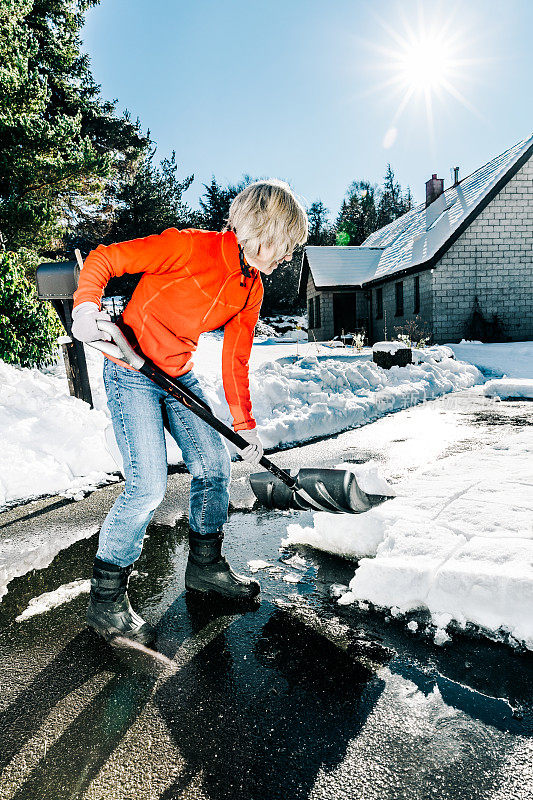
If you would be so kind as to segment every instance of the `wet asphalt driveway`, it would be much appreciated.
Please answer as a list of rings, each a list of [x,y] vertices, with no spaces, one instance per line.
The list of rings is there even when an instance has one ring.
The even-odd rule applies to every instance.
[[[0,707],[0,800],[30,800],[157,800],[186,799],[290,800],[322,798],[380,800],[443,798],[453,800],[530,798],[533,790],[533,666],[531,657],[485,640],[457,635],[445,649],[407,631],[402,622],[334,603],[329,586],[349,583],[356,565],[305,547],[279,549],[293,515],[252,509],[243,466],[236,466],[225,550],[232,565],[248,573],[247,561],[260,558],[272,565],[256,574],[262,585],[262,604],[246,607],[195,599],[184,592],[183,579],[186,556],[186,525],[176,509],[185,509],[188,477],[179,473],[171,476],[166,500],[155,517],[131,583],[131,599],[143,615],[158,626],[158,650],[173,663],[170,668],[144,652],[114,651],[83,628],[86,595],[20,623],[14,620],[33,597],[90,574],[96,538],[82,539],[59,553],[47,569],[34,570],[12,581],[0,607],[0,656],[2,673]],[[2,514],[2,535],[14,537],[21,526],[47,530],[58,524],[101,521],[121,487],[112,484],[73,504],[54,497]],[[336,463],[355,451],[349,433],[277,455],[281,466]],[[297,518],[303,525],[312,518],[304,511]],[[298,584],[283,578],[297,573]]]

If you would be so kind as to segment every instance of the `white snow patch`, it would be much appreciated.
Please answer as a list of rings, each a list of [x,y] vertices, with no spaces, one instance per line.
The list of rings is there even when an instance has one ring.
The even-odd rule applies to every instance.
[[[400,350],[409,349],[408,345],[402,342],[396,341],[382,341],[375,343],[372,347],[372,352],[386,352],[392,354],[394,354]]]
[[[337,583],[331,585],[329,590],[330,596],[335,598],[339,598],[348,591],[348,587],[343,584],[335,584]]]
[[[489,380],[484,386],[484,394],[488,397],[498,397],[502,399],[517,398],[521,398],[533,400],[533,379],[519,378],[510,379],[506,378],[498,379]]]
[[[28,607],[16,618],[16,622],[21,622],[36,615],[45,613],[63,604],[71,601],[81,594],[90,593],[90,580],[77,580],[63,585],[54,591],[42,594],[30,600]]]
[[[445,644],[449,641],[451,641],[451,637],[448,634],[445,629],[441,628],[436,628],[433,639],[434,643],[439,646],[443,646]]]
[[[263,560],[258,559],[256,560],[251,560],[247,562],[250,572],[255,573],[261,569],[265,569],[273,565]]]
[[[294,573],[289,573],[283,576],[283,580],[289,583],[293,583],[295,584],[301,581],[301,575]]]
[[[345,462],[335,465],[335,469],[348,470],[356,476],[358,486],[366,493],[370,495],[380,495],[390,497],[394,497],[396,493],[395,489],[386,480],[381,473],[380,465],[374,461],[370,460],[362,464],[345,463]]]
[[[1,541],[0,560],[0,601],[8,591],[8,584],[15,578],[24,575],[33,569],[43,569],[49,566],[57,554],[79,540],[90,537],[98,532],[99,526],[79,527],[67,525],[44,531],[39,530],[39,539],[37,540],[29,525],[23,536],[17,536],[16,540],[10,539]]]
[[[290,566],[295,569],[298,569],[303,571],[307,570],[308,566],[307,562],[297,553],[290,557],[291,558],[284,559],[282,563]]]
[[[460,343],[447,345],[453,350],[456,358],[477,366],[480,370],[488,370],[503,377],[516,378],[526,378],[533,379],[533,341],[505,343],[498,343],[486,344],[479,342],[466,342],[464,340]]]

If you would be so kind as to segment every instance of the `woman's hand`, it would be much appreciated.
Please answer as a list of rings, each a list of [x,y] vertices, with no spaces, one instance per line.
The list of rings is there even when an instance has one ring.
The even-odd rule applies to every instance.
[[[111,336],[98,328],[97,324],[97,320],[102,320],[111,321],[110,315],[105,311],[100,311],[97,304],[86,300],[74,308],[72,314],[73,321],[72,326],[72,335],[81,342],[91,342],[100,340],[111,341]]]
[[[239,451],[241,458],[251,465],[256,467],[263,455],[263,446],[256,429],[242,430],[238,431],[239,435],[243,437],[249,444],[247,447]]]

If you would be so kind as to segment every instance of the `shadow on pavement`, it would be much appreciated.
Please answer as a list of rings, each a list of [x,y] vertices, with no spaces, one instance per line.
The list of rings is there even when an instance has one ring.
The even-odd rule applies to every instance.
[[[344,758],[348,742],[358,733],[383,690],[384,683],[369,670],[353,660],[332,643],[286,612],[264,602],[253,616],[240,616],[176,675],[157,688],[154,700],[192,774],[201,773],[203,790],[213,800],[231,797],[237,800],[265,800],[307,798],[319,771],[331,769]],[[205,627],[208,610],[187,598],[187,606],[193,625],[199,628]],[[161,795],[160,800],[180,799],[184,784],[181,778]]]

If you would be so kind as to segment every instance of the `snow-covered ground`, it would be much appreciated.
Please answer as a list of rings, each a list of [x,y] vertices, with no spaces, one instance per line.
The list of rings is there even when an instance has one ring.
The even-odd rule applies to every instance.
[[[533,342],[492,345],[466,343],[414,351],[415,364],[385,371],[373,363],[370,348],[359,352],[336,346],[258,337],[250,358],[252,398],[261,436],[267,446],[297,442],[351,429],[359,447],[383,445],[382,465],[399,496],[365,514],[352,517],[316,514],[312,529],[291,525],[287,542],[302,542],[360,560],[350,587],[341,592],[340,603],[374,604],[398,615],[422,609],[430,615],[436,642],[446,642],[448,625],[472,623],[493,633],[504,631],[533,649],[533,486],[531,426],[510,428],[503,440],[480,427],[476,433],[476,447],[460,447],[466,433],[460,416],[453,413],[454,399],[473,392],[482,398],[487,377],[510,376],[512,387],[528,385],[533,377]],[[0,507],[39,495],[59,493],[76,497],[97,486],[117,479],[116,466],[105,443],[109,420],[101,374],[103,356],[87,347],[95,409],[69,395],[62,361],[43,371],[16,368],[0,362]],[[12,578],[31,569],[46,566],[61,548],[97,529],[91,525],[87,530],[54,535],[48,544],[3,541],[0,563],[0,598]],[[222,336],[203,335],[195,357],[196,369],[217,415],[229,421],[220,374]],[[438,402],[452,404],[440,413],[424,401],[459,392]],[[169,437],[169,461],[180,461],[180,451]],[[76,583],[59,602],[63,602],[80,589]],[[426,623],[408,618],[411,631]],[[38,608],[58,599],[44,597]],[[532,414],[527,402],[523,414]]]
[[[484,387],[484,394],[488,397],[498,397],[501,399],[524,399],[533,400],[533,378],[502,378],[487,381]]]
[[[363,425],[388,413],[480,382],[484,378],[473,365],[452,359],[450,348],[435,347],[413,352],[417,363],[404,368],[382,369],[373,363],[370,348],[358,353],[352,349],[305,342],[277,340],[259,337],[254,344],[250,361],[250,383],[254,411],[262,439],[266,447],[296,443]],[[0,509],[22,500],[50,494],[78,497],[98,486],[117,479],[117,466],[105,442],[113,439],[101,375],[103,356],[92,348],[86,348],[95,408],[91,410],[84,402],[70,397],[62,361],[43,371],[19,368],[0,362],[0,433],[3,444],[0,454]],[[195,370],[203,384],[214,412],[230,425],[230,415],[224,396],[220,371],[222,336],[217,333],[202,336],[195,358]],[[180,463],[182,454],[168,435],[169,463]]]
[[[481,370],[489,374],[511,378],[524,378],[533,379],[533,342],[499,343],[485,344],[478,342],[470,342],[464,340],[460,343],[451,345],[457,359],[463,360],[476,365]]]
[[[452,397],[405,411],[348,434],[357,450],[378,453],[382,470],[392,479],[398,496],[360,516],[315,514],[313,527],[290,524],[284,545],[302,543],[359,560],[349,587],[334,589],[342,605],[354,603],[366,610],[371,604],[405,620],[411,630],[430,631],[439,645],[446,642],[454,626],[465,627],[470,623],[493,638],[503,638],[533,648],[533,428],[526,420],[533,417],[528,404],[521,406],[522,428],[511,415],[507,425],[497,400],[487,417],[481,386],[460,395],[464,407]],[[479,424],[466,426],[464,413],[469,404],[474,414],[478,406]],[[502,425],[490,425],[490,414],[495,414]]]

